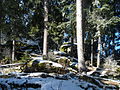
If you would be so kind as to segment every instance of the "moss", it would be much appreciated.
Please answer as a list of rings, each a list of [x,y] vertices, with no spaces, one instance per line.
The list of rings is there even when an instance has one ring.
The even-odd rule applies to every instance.
[[[42,68],[45,68],[46,67],[46,63],[38,63],[38,66]]]
[[[65,67],[69,66],[70,62],[70,60],[66,57],[62,57],[58,59],[58,63],[64,66]]]
[[[56,73],[60,73],[61,69],[60,67],[55,67],[51,65],[53,64],[48,62],[40,63],[40,62],[36,60],[31,60],[33,61],[29,61],[26,66],[22,67],[24,72],[41,72],[52,73],[52,72]]]
[[[120,74],[120,67],[116,69],[116,73]]]
[[[68,50],[68,46],[65,46],[63,44],[60,48],[61,53],[62,52],[66,52],[66,54]]]
[[[0,63],[3,64],[9,64],[11,62],[11,58],[9,57],[4,57],[4,59],[0,60]]]
[[[74,44],[69,43],[65,43],[62,45],[61,46],[59,49],[61,52],[66,52],[64,53],[68,54],[73,57],[77,57],[77,46]]]
[[[28,62],[27,65],[28,67],[32,67],[33,60],[32,60]]]
[[[49,58],[45,55],[43,55],[43,60],[47,60]]]
[[[69,67],[73,68],[71,69],[78,71],[78,67],[75,65],[76,66],[73,65]]]
[[[0,78],[10,78],[15,77],[15,75],[0,75]]]
[[[28,53],[29,52],[25,52],[23,56],[22,55],[21,60],[27,60],[31,59]]]
[[[72,45],[71,43],[65,42],[67,43],[63,43],[63,46],[62,44],[59,50],[62,52],[64,52],[68,53],[68,51]],[[68,44],[69,44],[69,45],[68,46]]]

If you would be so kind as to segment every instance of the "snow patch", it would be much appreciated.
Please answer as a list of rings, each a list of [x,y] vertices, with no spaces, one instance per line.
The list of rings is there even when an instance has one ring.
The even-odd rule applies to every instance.
[[[51,63],[53,65],[51,66],[59,67],[63,67],[61,64],[50,61],[46,60],[42,60],[36,59],[39,63]]]

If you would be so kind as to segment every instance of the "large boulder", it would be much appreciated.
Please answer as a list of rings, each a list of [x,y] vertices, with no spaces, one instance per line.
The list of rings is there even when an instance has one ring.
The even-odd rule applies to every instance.
[[[60,51],[63,52],[64,52],[69,55],[76,58],[77,56],[77,44],[65,43],[62,45],[61,44]]]
[[[57,62],[63,66],[64,68],[69,66],[70,64],[70,59],[67,57],[59,57],[58,59],[57,57]]]
[[[65,71],[62,65],[61,64],[50,61],[46,60],[33,60],[29,61],[26,65],[26,66],[23,67],[23,71],[26,72],[41,72],[54,73],[52,72],[57,73],[61,73],[65,72]]]

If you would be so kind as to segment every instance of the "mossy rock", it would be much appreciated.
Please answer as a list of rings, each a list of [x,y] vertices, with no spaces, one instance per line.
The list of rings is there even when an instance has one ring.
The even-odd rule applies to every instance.
[[[62,65],[64,67],[68,67],[70,64],[70,59],[66,57],[61,57],[59,58],[58,59],[58,63]]]
[[[61,45],[60,50],[62,52],[64,52],[68,53],[70,49],[70,46],[65,45]]]
[[[33,60],[29,62],[28,62],[26,66],[25,66],[23,71],[26,72],[40,72],[53,73],[61,73],[62,71],[62,73],[66,71],[64,70],[63,69],[62,65],[59,64],[51,61],[43,60]],[[54,64],[58,64],[60,66],[55,66]]]
[[[60,51],[62,52],[64,52],[68,53],[70,49],[70,46],[71,48],[72,44],[68,42],[65,42],[65,44],[64,42],[62,46],[61,44]]]
[[[0,75],[0,78],[10,78],[15,77],[15,75]]]
[[[78,70],[78,64],[76,62],[72,62],[70,65],[71,68],[75,70]]]
[[[75,57],[77,57],[77,46],[78,45],[69,43],[65,43],[62,45],[61,46],[59,50],[62,52],[64,52],[69,55]]]
[[[116,73],[120,74],[120,67],[116,69]]]
[[[32,60],[28,62],[27,65],[29,67],[31,67],[33,62],[33,60]]]
[[[9,64],[11,62],[11,58],[9,57],[4,57],[4,59],[0,60],[0,63],[3,64]]]
[[[47,55],[43,55],[43,60],[47,60],[48,58],[48,56]]]

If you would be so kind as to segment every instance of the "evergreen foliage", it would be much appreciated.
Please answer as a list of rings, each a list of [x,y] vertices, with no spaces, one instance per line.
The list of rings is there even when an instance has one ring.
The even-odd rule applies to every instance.
[[[92,59],[96,60],[96,57],[99,50],[97,49],[98,45],[98,41],[99,35],[101,38],[100,55],[100,59],[103,59],[113,54],[115,59],[120,59],[120,40],[120,32],[119,28],[120,20],[120,12],[119,14],[120,8],[120,1],[118,0],[84,0],[83,3],[83,24],[84,48],[84,52],[85,60],[90,60],[91,52],[91,46],[93,46],[93,50],[94,58]],[[1,45],[4,38],[4,44],[9,41],[16,40],[21,40],[24,38],[31,39],[35,41],[39,40],[38,45],[39,45],[41,50],[42,50],[43,44],[43,40],[44,20],[44,7],[43,9],[44,4],[44,0],[1,0],[0,3],[0,12],[1,10],[0,19],[0,43]],[[69,52],[69,55],[74,57],[74,43],[76,43],[76,4],[75,0],[48,0],[48,23],[47,21],[48,29],[48,51],[50,51],[59,50],[59,49],[64,42],[65,41],[67,41],[71,43],[71,52]],[[16,53],[20,51],[19,47],[20,46],[16,47]],[[91,44],[91,40],[93,40],[93,45]]]

